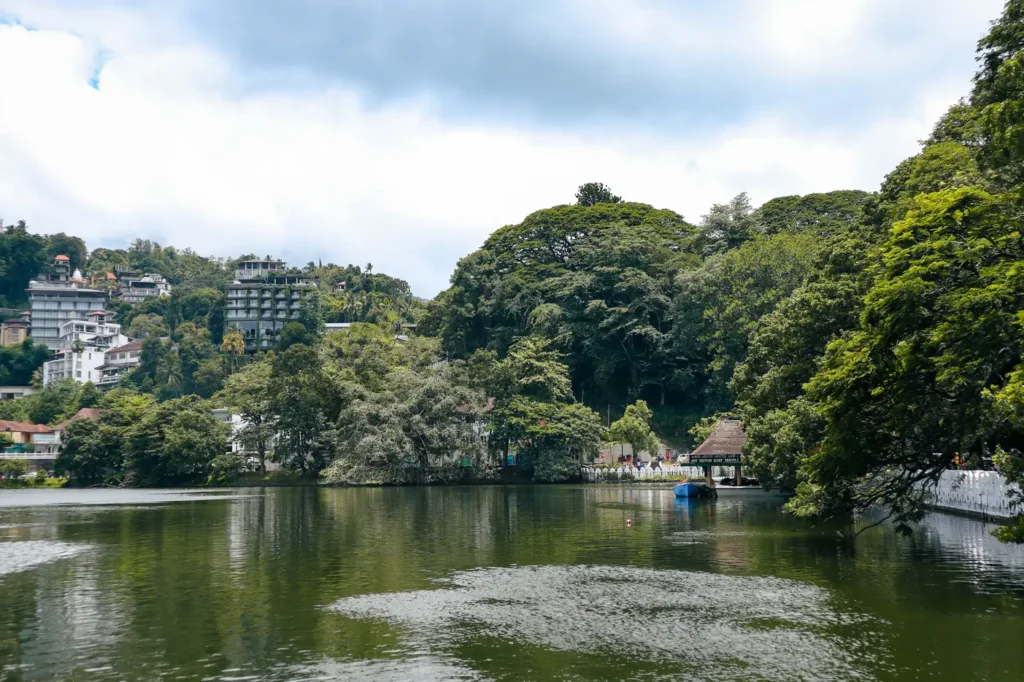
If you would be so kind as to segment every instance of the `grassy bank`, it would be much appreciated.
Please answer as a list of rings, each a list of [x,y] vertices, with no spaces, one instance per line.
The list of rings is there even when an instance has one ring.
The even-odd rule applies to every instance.
[[[41,479],[31,476],[20,478],[12,478],[0,479],[0,489],[49,488],[62,488],[67,482],[68,478],[52,477]]]

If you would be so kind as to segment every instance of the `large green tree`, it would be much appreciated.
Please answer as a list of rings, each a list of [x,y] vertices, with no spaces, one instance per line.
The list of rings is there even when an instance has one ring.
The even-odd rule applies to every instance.
[[[989,453],[998,443],[1007,447],[1019,444],[1021,433],[998,418],[987,396],[1001,391],[1021,364],[1021,319],[1018,313],[1024,306],[1024,248],[1019,229],[1018,209],[1010,199],[973,188],[957,188],[918,196],[915,209],[895,225],[881,252],[882,264],[866,297],[859,331],[830,344],[820,372],[810,382],[808,392],[826,423],[820,448],[803,461],[798,496],[790,506],[803,514],[887,504],[901,520],[911,520],[921,511],[923,485],[935,480],[959,453]]]

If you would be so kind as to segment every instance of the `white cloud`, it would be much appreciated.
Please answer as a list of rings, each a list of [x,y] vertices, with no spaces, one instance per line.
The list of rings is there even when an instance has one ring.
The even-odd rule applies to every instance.
[[[283,255],[294,261],[374,262],[375,269],[408,279],[419,295],[432,295],[444,286],[457,258],[477,247],[497,226],[517,222],[537,208],[571,201],[576,184],[590,180],[605,181],[624,197],[674,209],[694,221],[711,205],[746,189],[757,203],[778,195],[846,188],[876,189],[882,175],[914,150],[942,108],[966,90],[967,82],[937,82],[923,100],[909,104],[899,118],[867,121],[856,129],[796,130],[783,119],[766,119],[702,136],[677,137],[619,129],[581,130],[574,134],[446,121],[429,99],[395,102],[376,109],[340,84],[311,91],[237,95],[245,76],[221,55],[176,33],[146,35],[138,16],[113,12],[102,27],[82,14],[71,23],[94,28],[115,54],[102,72],[99,91],[88,86],[100,42],[63,31],[0,25],[0,213],[7,222],[24,217],[39,232],[65,231],[83,236],[91,246],[120,245],[137,235],[226,257],[250,251]],[[840,18],[842,26],[810,34],[810,42],[793,44],[793,54],[807,55],[808,46],[852,36],[855,17]],[[652,20],[648,15],[631,29],[643,33]]]

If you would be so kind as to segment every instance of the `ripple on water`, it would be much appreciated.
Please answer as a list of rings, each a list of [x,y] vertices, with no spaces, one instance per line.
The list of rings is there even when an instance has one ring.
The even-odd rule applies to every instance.
[[[52,541],[16,541],[12,542],[0,542],[0,576],[25,570],[37,565],[74,556],[85,550],[88,546],[84,545]]]
[[[856,661],[865,662],[864,641],[875,622],[866,616],[839,610],[825,588],[784,579],[602,566],[537,566],[533,567],[489,568],[457,573],[441,581],[443,589],[355,596],[341,599],[329,608],[349,617],[381,619],[407,627],[409,636],[436,650],[466,639],[466,632],[532,644],[556,650],[613,655],[675,665],[689,679],[727,680],[768,679],[836,680],[865,678]],[[837,633],[851,631],[855,625],[859,638]]]
[[[400,659],[342,660],[326,660],[313,665],[289,666],[270,675],[270,679],[286,679],[291,682],[327,681],[344,680],[351,682],[431,682],[480,681],[487,679],[475,671],[464,667],[447,658],[424,655],[419,655]]]

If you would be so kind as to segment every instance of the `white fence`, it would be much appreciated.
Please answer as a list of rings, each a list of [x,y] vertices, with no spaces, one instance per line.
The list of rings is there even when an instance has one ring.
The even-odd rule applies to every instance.
[[[994,518],[1009,518],[1015,516],[1019,511],[1011,507],[1008,495],[1008,485],[1004,477],[997,472],[985,471],[961,471],[952,470],[944,472],[931,494],[930,506],[937,509],[966,512]]]
[[[601,468],[585,467],[580,471],[583,481],[592,483],[603,482],[616,482],[624,479],[628,481],[658,480],[665,478],[681,479],[683,477],[704,479],[704,467],[697,467],[673,465],[664,465],[653,469],[649,466],[638,469],[626,466],[609,468]],[[733,467],[713,467],[713,476],[717,478],[733,476]]]

